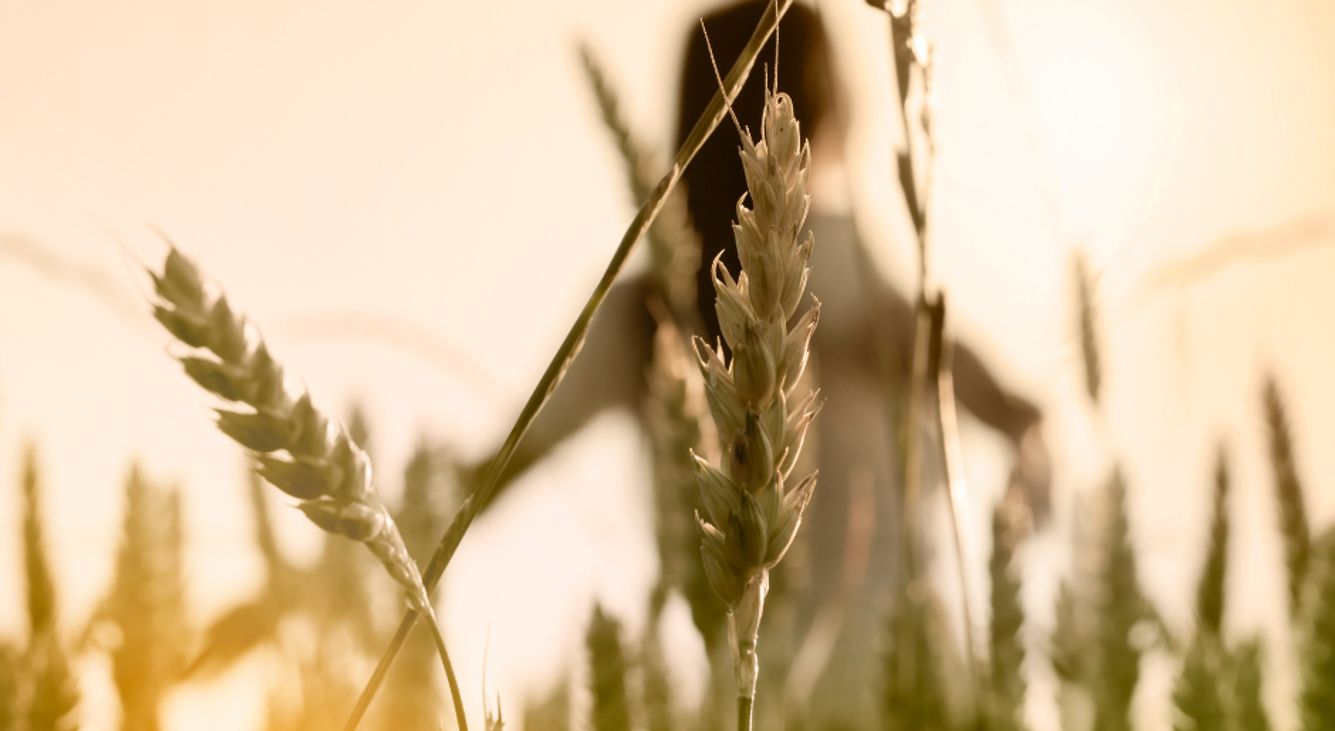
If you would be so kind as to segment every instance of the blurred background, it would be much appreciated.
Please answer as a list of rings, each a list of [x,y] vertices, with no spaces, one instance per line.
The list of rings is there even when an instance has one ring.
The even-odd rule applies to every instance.
[[[255,548],[243,455],[210,424],[208,401],[163,351],[169,340],[148,314],[145,266],[158,266],[164,231],[262,327],[273,350],[331,412],[364,411],[382,491],[396,501],[405,464],[424,438],[465,460],[481,458],[501,437],[592,287],[635,210],[575,50],[582,39],[603,59],[631,129],[667,159],[683,45],[710,3],[649,1],[184,4],[138,0],[120,3],[0,2],[0,485],[17,486],[28,443],[40,463],[44,524],[63,633],[79,635],[109,589],[122,530],[123,486],[133,460],[151,482],[180,486],[188,617],[202,627],[264,586],[264,560]],[[939,0],[924,4],[924,30],[934,46],[932,237],[934,278],[951,299],[952,326],[1010,385],[1042,407],[1058,517],[1117,460],[1123,467],[1142,585],[1171,628],[1191,626],[1190,592],[1203,556],[1215,445],[1227,442],[1237,498],[1229,627],[1264,637],[1275,672],[1265,691],[1278,729],[1296,726],[1283,603],[1284,584],[1259,394],[1267,373],[1283,387],[1314,527],[1331,523],[1335,453],[1321,447],[1335,430],[1335,356],[1327,319],[1335,300],[1335,6],[1318,0],[1261,3]],[[630,413],[609,412],[560,448],[479,521],[443,582],[441,612],[470,709],[481,718],[483,691],[514,710],[545,694],[584,649],[584,626],[595,598],[636,637],[657,569],[647,447]],[[892,167],[900,130],[886,14],[854,0],[820,0],[837,66],[849,94],[848,184],[824,204],[855,212],[881,275],[906,292],[914,291],[915,249]],[[253,652],[206,681],[180,684],[166,699],[167,728],[260,728],[274,660]],[[0,636],[22,647],[25,634],[20,491],[0,491]],[[1104,339],[1104,419],[1092,419],[1084,391],[1071,261],[1077,251],[1089,262]],[[997,436],[969,421],[963,432],[974,503],[969,525],[983,536],[1010,465]],[[84,729],[117,729],[120,716],[109,660],[91,651],[76,659]],[[706,657],[683,602],[668,606],[673,678],[685,698],[700,697]],[[1025,589],[1037,633],[1051,626],[1055,580],[1047,557],[1062,553],[1070,523],[1061,522],[1029,547],[1035,580]],[[318,560],[320,532],[268,491],[281,550],[298,566]],[[1169,728],[1168,694],[1141,694],[1136,711],[1145,728]],[[1027,712],[1035,728],[1055,728],[1053,704],[1031,692]],[[985,538],[967,560],[984,592]],[[1150,664],[1145,674],[1170,684],[1174,669]]]

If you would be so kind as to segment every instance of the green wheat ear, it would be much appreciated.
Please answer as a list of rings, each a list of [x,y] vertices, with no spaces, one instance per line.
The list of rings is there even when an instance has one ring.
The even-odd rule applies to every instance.
[[[19,728],[22,712],[20,707],[19,682],[21,669],[20,664],[21,657],[17,648],[6,643],[0,643],[0,728],[9,731]]]
[[[546,696],[530,702],[524,707],[522,728],[544,731],[571,731],[571,683],[569,677],[563,676]]]
[[[1120,472],[1115,470],[1107,484],[1089,499],[1099,510],[1084,520],[1077,513],[1079,532],[1075,546],[1076,566],[1071,578],[1061,583],[1057,611],[1057,624],[1052,641],[1052,664],[1063,683],[1062,709],[1072,724],[1087,711],[1092,714],[1093,728],[1110,731],[1126,731],[1131,728],[1129,711],[1140,677],[1141,648],[1132,640],[1137,629],[1159,620],[1139,586],[1136,556],[1131,541],[1126,502],[1126,487]]]
[[[1204,731],[1208,729],[1223,729],[1227,731],[1265,731],[1269,726],[1262,700],[1260,649],[1254,641],[1235,649],[1228,647],[1223,638],[1228,550],[1230,531],[1228,504],[1231,483],[1225,450],[1220,448],[1215,470],[1211,527],[1206,558],[1198,587],[1196,607],[1197,627],[1178,675],[1173,696],[1176,709],[1174,728],[1178,731]]]
[[[1207,632],[1221,638],[1225,606],[1227,563],[1230,529],[1228,505],[1230,482],[1226,452],[1221,447],[1216,462],[1211,525],[1206,559],[1198,586],[1196,607],[1198,632]]]
[[[121,701],[123,727],[137,731],[153,731],[161,727],[159,716],[163,696],[179,677],[187,661],[186,652],[193,639],[186,613],[180,498],[178,491],[151,484],[135,465],[126,480],[123,531],[112,588],[99,614],[118,628],[121,641],[112,651],[113,676]]]
[[[41,509],[41,484],[35,447],[29,444],[24,454],[21,486],[23,502],[23,552],[26,581],[26,598],[27,614],[30,631],[33,636],[52,631],[56,624],[56,591],[43,536],[43,521]]]
[[[1330,731],[1335,728],[1335,532],[1321,541],[1318,563],[1313,566],[1314,579],[1310,599],[1309,625],[1303,638],[1302,673],[1302,687],[1300,697],[1301,731]]]
[[[1303,587],[1307,579],[1312,551],[1312,536],[1304,498],[1304,490],[1298,474],[1291,429],[1284,401],[1274,376],[1267,378],[1264,386],[1263,401],[1271,465],[1287,571],[1291,615],[1296,616],[1302,611]]]
[[[1087,395],[1093,403],[1098,404],[1102,395],[1103,376],[1099,342],[1098,323],[1095,304],[1095,292],[1087,261],[1078,254],[1074,260],[1074,272],[1077,288],[1077,310],[1079,318],[1079,330],[1084,380]]]
[[[1226,663],[1218,636],[1201,634],[1193,642],[1183,662],[1173,693],[1173,698],[1176,711],[1173,728],[1177,731],[1212,731],[1227,729],[1225,686],[1222,681],[1226,672]]]
[[[1019,731],[1025,728],[1023,710],[1026,685],[1023,672],[1025,653],[1022,632],[1025,620],[1021,598],[1021,581],[1015,562],[1016,552],[1025,528],[1026,514],[1016,494],[1011,493],[994,508],[992,527],[992,545],[989,563],[990,587],[990,697],[986,707],[989,720],[988,731]]]
[[[1151,618],[1150,606],[1140,589],[1136,557],[1131,541],[1129,519],[1126,502],[1126,486],[1120,472],[1115,472],[1106,490],[1107,525],[1100,549],[1100,573],[1096,604],[1096,647],[1099,664],[1099,681],[1096,690],[1097,727],[1109,731],[1123,731],[1131,728],[1130,709],[1140,675],[1141,650],[1133,643],[1132,636],[1138,625]]]
[[[750,196],[737,203],[734,232],[741,269],[735,276],[716,258],[712,271],[720,329],[726,344],[695,341],[707,402],[718,432],[721,459],[717,465],[697,456],[696,467],[702,508],[697,515],[704,571],[708,582],[727,607],[728,630],[737,685],[739,729],[751,728],[759,670],[758,639],[772,571],[789,551],[815,489],[816,473],[798,474],[800,452],[818,408],[817,396],[802,380],[818,318],[819,302],[801,312],[815,243],[811,233],[801,236],[811,200],[806,187],[811,154],[788,95],[766,91],[759,142],[742,132],[741,162]]]
[[[206,285],[203,277],[193,263],[172,246],[159,273],[149,271],[158,300],[153,309],[154,318],[184,346],[177,356],[188,376],[227,405],[216,410],[218,428],[253,455],[256,472],[296,501],[296,506],[319,528],[365,545],[397,585],[410,609],[427,620],[447,677],[459,727],[468,728],[456,677],[420,572],[408,554],[399,529],[373,486],[370,458],[344,425],[326,416],[303,389],[295,389],[254,326],[233,308],[224,294]]]
[[[673,731],[678,728],[674,710],[671,681],[657,632],[647,628],[638,663],[644,725],[646,731]]]
[[[896,594],[887,617],[882,684],[882,728],[888,731],[912,731],[949,728],[948,693],[943,685],[942,670],[943,651],[948,645],[940,606],[927,584],[919,582]]]
[[[34,446],[30,444],[24,452],[21,484],[23,511],[23,554],[27,587],[26,594],[30,636],[28,646],[22,659],[21,682],[26,680],[21,699],[25,700],[20,713],[26,720],[27,728],[59,731],[78,728],[79,690],[59,638],[56,613],[57,595],[44,540],[41,507],[41,485]]]
[[[431,608],[415,566],[408,558],[398,530],[372,485],[370,459],[343,425],[324,416],[306,392],[291,393],[287,375],[247,320],[233,309],[224,295],[210,293],[196,266],[174,248],[170,250],[160,273],[150,272],[160,301],[154,308],[154,317],[188,349],[176,356],[194,382],[230,405],[217,411],[219,429],[254,455],[258,474],[297,501],[297,506],[320,528],[361,542],[376,555],[416,611],[430,616]]]
[[[589,661],[589,688],[592,701],[591,722],[591,731],[629,731],[631,727],[631,711],[627,688],[627,665],[623,648],[619,623],[595,604],[586,634],[586,644]]]
[[[435,539],[445,528],[460,501],[456,473],[457,465],[444,450],[432,444],[427,437],[421,436],[404,471],[402,499],[395,515],[410,554],[421,565],[425,564]],[[408,639],[398,663],[390,670],[390,680],[379,703],[378,727],[406,731],[433,731],[439,727],[437,719],[445,701],[435,683],[436,674],[435,649],[429,638],[420,633]]]
[[[726,616],[711,588],[698,555],[694,514],[698,492],[693,453],[711,462],[716,460],[717,437],[707,413],[702,379],[689,353],[682,333],[673,325],[663,322],[656,331],[644,417],[650,440],[656,514],[655,534],[660,562],[660,578],[650,605],[651,620],[656,621],[671,589],[678,589],[690,605],[693,620],[711,654],[722,646],[726,638]]]
[[[1271,725],[1264,705],[1263,694],[1262,649],[1258,641],[1252,640],[1232,650],[1230,654],[1232,702],[1230,731],[1270,731]]]

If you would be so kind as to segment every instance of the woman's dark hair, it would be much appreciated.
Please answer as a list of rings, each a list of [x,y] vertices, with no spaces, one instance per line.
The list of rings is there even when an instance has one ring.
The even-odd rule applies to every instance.
[[[740,144],[730,123],[725,122],[711,135],[685,173],[684,180],[689,211],[703,244],[698,283],[701,320],[711,341],[719,335],[711,277],[713,259],[722,251],[722,261],[735,275],[739,266],[732,230],[736,202],[747,191],[738,152]],[[823,25],[816,13],[805,6],[795,4],[786,12],[779,29],[780,58],[778,88],[792,98],[796,115],[801,122],[804,137],[811,139],[826,121],[833,99],[828,45]],[[677,146],[682,142],[719,87],[703,34],[696,26],[688,36],[680,86]],[[734,4],[708,14],[703,20],[721,73],[725,74],[745,47],[770,0],[754,0]],[[760,63],[772,64],[775,40],[771,39],[759,57],[759,62],[732,105],[741,123],[758,141],[762,114],[764,75]]]

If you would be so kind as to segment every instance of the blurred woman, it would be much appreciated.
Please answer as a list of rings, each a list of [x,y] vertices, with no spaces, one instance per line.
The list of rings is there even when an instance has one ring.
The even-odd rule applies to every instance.
[[[821,319],[813,340],[813,368],[825,405],[815,424],[813,450],[821,474],[804,528],[807,553],[799,615],[810,618],[819,604],[839,591],[850,509],[872,509],[875,517],[869,540],[870,563],[860,588],[843,609],[842,637],[833,653],[843,670],[824,673],[822,684],[840,682],[857,675],[869,680],[877,618],[893,578],[897,543],[895,511],[898,490],[895,421],[902,409],[891,398],[906,391],[915,314],[908,300],[867,265],[841,190],[844,133],[838,112],[841,100],[824,27],[814,10],[794,4],[781,23],[777,87],[792,98],[798,120],[812,147],[810,187],[814,193],[808,225],[816,237],[809,291],[822,302]],[[641,407],[656,325],[645,307],[646,300],[662,297],[651,277],[639,276],[616,286],[597,316],[584,348],[521,446],[505,479],[512,479],[603,410],[614,407]],[[700,243],[695,330],[712,344],[720,336],[709,264],[718,256],[734,275],[739,267],[732,229],[737,201],[747,192],[734,128],[725,121],[706,142],[684,175],[685,200]],[[1033,444],[1041,416],[1030,402],[1004,389],[970,349],[957,345],[953,365],[958,399],[965,409],[1017,447]],[[677,144],[681,144],[719,86],[703,34],[696,25],[688,31],[678,103]],[[761,0],[730,5],[704,18],[718,66],[725,71],[740,54],[767,5]],[[751,76],[732,105],[743,126],[759,134],[764,79],[774,68]],[[849,505],[855,480],[871,504]],[[761,60],[774,58],[772,39]],[[1044,484],[1033,497],[1045,502]],[[841,692],[839,702],[847,705],[850,695]]]

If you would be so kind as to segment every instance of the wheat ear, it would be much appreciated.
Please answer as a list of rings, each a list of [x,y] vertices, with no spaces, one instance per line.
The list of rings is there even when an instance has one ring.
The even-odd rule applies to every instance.
[[[371,461],[342,424],[323,415],[305,391],[293,398],[284,370],[273,358],[256,330],[229,303],[223,294],[210,292],[196,266],[173,247],[168,253],[161,273],[150,272],[159,301],[154,307],[154,317],[187,348],[177,356],[189,376],[202,387],[235,407],[217,408],[218,428],[254,455],[256,471],[270,483],[298,501],[296,506],[321,529],[364,543],[402,590],[410,609],[428,619],[449,681],[461,730],[467,728],[457,681],[420,573],[409,556],[395,521],[373,487]]]
[[[1263,391],[1263,405],[1281,536],[1287,572],[1291,617],[1297,617],[1303,610],[1304,589],[1309,579],[1313,555],[1313,535],[1305,503],[1305,490],[1298,472],[1293,433],[1284,398],[1276,379],[1272,375],[1266,379]]]
[[[750,39],[725,79],[722,89],[712,98],[674,157],[672,166],[654,187],[625,231],[603,274],[538,381],[496,455],[488,467],[473,495],[464,501],[439,541],[424,571],[426,584],[433,587],[447,567],[466,532],[494,494],[500,479],[523,438],[577,354],[592,320],[639,240],[653,223],[685,169],[723,118],[726,104],[739,93],[759,53],[794,0],[777,0],[764,11]],[[414,623],[416,614],[409,613],[404,616],[367,682],[345,726],[345,731],[356,729]]]
[[[792,472],[808,428],[817,409],[815,392],[801,398],[798,383],[805,366],[820,306],[811,307],[789,327],[804,296],[814,239],[810,234],[799,240],[810,202],[806,182],[810,155],[788,96],[767,91],[759,144],[743,133],[741,157],[753,208],[739,201],[734,229],[742,270],[736,279],[716,258],[713,268],[720,327],[732,355],[697,338],[696,347],[705,381],[706,397],[717,427],[722,457],[719,467],[698,458],[696,463],[704,510],[698,519],[706,578],[728,607],[729,632],[739,696],[739,726],[749,729],[758,673],[756,644],[772,567],[783,558],[797,531],[815,485],[815,473],[793,480]]]

